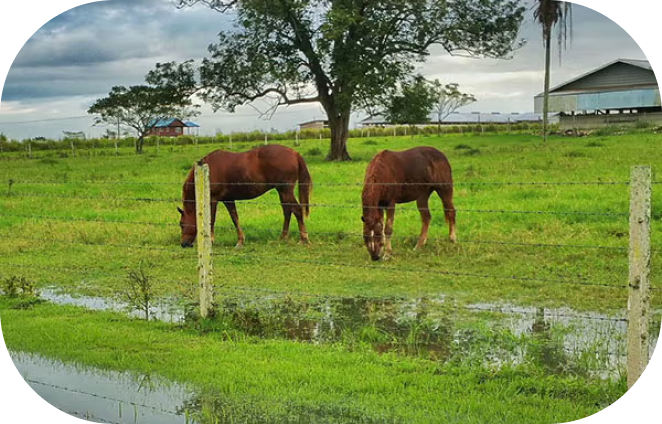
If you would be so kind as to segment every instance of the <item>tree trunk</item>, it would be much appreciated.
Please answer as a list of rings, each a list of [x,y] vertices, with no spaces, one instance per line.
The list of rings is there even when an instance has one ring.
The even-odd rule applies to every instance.
[[[136,153],[138,154],[142,154],[143,151],[144,137],[141,135],[137,141],[136,144]]]
[[[327,161],[351,161],[351,158],[348,153],[347,148],[347,143],[349,132],[349,123],[350,111],[342,112],[340,116],[334,117],[330,116],[333,114],[328,114],[329,118],[329,125],[331,132],[331,137],[330,150],[328,155],[326,158]]]
[[[549,99],[550,79],[551,48],[551,28],[550,31],[547,31],[545,43],[545,70],[544,85],[543,108],[543,142],[547,143],[548,127]]]

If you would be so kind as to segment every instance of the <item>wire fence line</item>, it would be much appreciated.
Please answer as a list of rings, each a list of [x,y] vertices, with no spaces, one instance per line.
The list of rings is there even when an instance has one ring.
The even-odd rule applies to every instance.
[[[97,224],[120,224],[154,226],[167,226],[171,227],[196,226],[193,224],[179,224],[174,222],[168,223],[160,222],[138,221],[111,219],[89,219],[59,216],[16,214],[0,213],[0,216],[11,217],[39,220],[50,220],[68,222],[81,222]],[[544,248],[599,249],[621,251],[626,251],[628,247],[594,245],[590,245],[530,243],[464,239],[459,239],[458,243],[484,244],[508,246],[533,247]],[[170,251],[167,247],[155,247],[148,245],[139,245],[83,242],[61,241],[67,243],[86,245],[94,245],[114,247],[141,248],[145,249]],[[317,232],[313,231],[308,234],[312,236],[323,236],[339,238],[355,238],[359,239],[364,237],[364,233],[354,232],[333,231],[327,232]],[[255,233],[282,234],[281,230],[270,229],[251,227],[242,227],[244,232]],[[232,226],[223,226],[215,225],[216,230],[236,231],[236,228]],[[392,237],[397,240],[403,240],[418,236],[415,235],[396,235]],[[6,233],[0,235],[11,237],[16,237],[16,234]],[[652,253],[657,253],[661,250],[654,249]]]
[[[407,272],[421,272],[426,274],[488,279],[499,279],[528,282],[568,284],[614,288],[627,288],[627,285],[617,285],[600,282],[537,278],[533,277],[495,275],[437,270],[406,269],[393,267],[379,267],[346,263],[329,263],[312,260],[295,260],[287,259],[288,264],[293,262],[304,265],[308,265],[372,269],[390,273]],[[54,220],[70,222],[84,222],[104,224],[121,224],[163,226],[182,226],[177,223],[142,221],[108,218],[85,218],[58,216],[7,213],[0,213],[0,216],[42,220]],[[600,186],[629,185],[630,181],[596,181],[592,182],[470,182],[458,183],[454,185],[525,186],[547,187],[558,186]],[[178,202],[182,199],[168,198],[148,198],[144,197],[128,198],[122,197],[118,198],[108,197],[22,193],[10,193],[6,197],[28,197],[85,200],[149,202]],[[625,251],[626,247],[611,246],[533,243],[476,240],[466,239],[459,242],[466,243],[526,247],[562,248],[581,249],[599,249]],[[629,213],[571,211],[536,211],[481,209],[456,209],[457,212],[514,214],[541,214],[620,217],[629,216]],[[61,181],[9,180],[10,191],[13,185],[48,184],[94,184],[143,185],[180,185],[182,183],[126,181]],[[166,247],[158,247],[146,245],[140,245],[62,241],[66,243],[83,245],[138,249],[146,249],[173,252]],[[318,232],[311,235],[328,235],[336,237],[364,237],[363,233],[345,232]],[[348,205],[312,203],[311,207],[323,207],[347,209],[360,209],[362,205]],[[315,186],[348,187],[365,186],[365,183],[330,183],[317,183]],[[373,185],[402,186],[420,186],[429,184],[411,183],[376,183]],[[253,259],[262,260],[266,259],[283,262],[283,258],[267,255],[253,255]],[[240,203],[274,206],[274,202],[254,201],[243,201]],[[259,185],[263,183],[217,183],[217,185]],[[259,231],[273,233],[281,233],[276,230],[250,228],[246,231]],[[217,251],[216,256],[229,256],[246,258],[248,255],[238,255],[220,254]],[[289,183],[264,183],[270,185],[284,184],[293,185]],[[399,208],[403,211],[416,211],[416,209]],[[234,231],[234,227],[218,227]],[[296,203],[283,203],[284,206],[292,206]],[[412,236],[396,236],[400,238],[408,238]],[[16,266],[21,264],[8,264]]]
[[[564,186],[608,186],[621,185],[626,186],[630,185],[630,181],[585,181],[579,182],[551,181],[547,182],[541,181],[512,182],[506,181],[455,181],[457,182],[423,183],[412,183],[346,182],[328,182],[296,183],[303,185],[310,185],[314,187],[353,187],[376,186],[415,186],[419,187],[452,185],[453,186],[479,186],[483,185],[494,186],[534,186],[541,187]],[[173,185],[181,187],[185,184],[193,184],[184,182],[144,181],[104,180],[68,180],[64,181],[42,180],[30,180],[8,179],[7,184],[32,185],[69,185],[73,184],[88,185],[92,184],[109,185]],[[296,182],[213,182],[210,186],[267,186],[274,187],[292,185]],[[661,180],[652,184],[662,184]]]

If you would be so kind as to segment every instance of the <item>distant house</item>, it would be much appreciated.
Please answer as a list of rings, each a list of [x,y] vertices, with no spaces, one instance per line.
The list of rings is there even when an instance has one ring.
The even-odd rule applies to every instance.
[[[183,121],[177,118],[170,118],[157,121],[147,136],[173,137],[184,136],[186,128],[197,128],[201,126],[191,121]]]
[[[329,124],[328,120],[311,120],[313,121],[309,121],[299,124],[299,130],[312,129],[318,129],[329,128]]]
[[[644,121],[662,123],[662,111],[659,86],[650,63],[644,60],[617,59],[550,89],[549,104],[549,111],[561,113],[561,128],[594,128],[612,125],[619,125]],[[543,107],[543,92],[534,97],[536,112],[541,112]]]

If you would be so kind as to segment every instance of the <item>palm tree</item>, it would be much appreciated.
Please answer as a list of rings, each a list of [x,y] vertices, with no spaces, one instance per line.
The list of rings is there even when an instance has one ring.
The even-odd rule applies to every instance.
[[[537,22],[541,24],[543,32],[543,44],[545,48],[545,75],[543,105],[543,141],[547,142],[548,128],[549,97],[551,50],[551,40],[553,29],[558,23],[559,27],[558,33],[559,57],[559,62],[561,59],[562,50],[566,48],[566,42],[568,38],[568,30],[572,36],[572,3],[563,1],[549,0],[537,0],[537,4],[534,11],[534,17]]]

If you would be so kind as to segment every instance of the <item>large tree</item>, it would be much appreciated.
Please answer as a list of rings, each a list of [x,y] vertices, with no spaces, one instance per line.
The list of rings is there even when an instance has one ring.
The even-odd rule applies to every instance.
[[[142,153],[144,138],[159,121],[169,118],[185,119],[197,114],[196,107],[190,98],[197,88],[193,75],[193,70],[191,61],[169,67],[168,72],[168,84],[163,82],[148,75],[147,80],[148,84],[129,86],[114,86],[107,96],[96,100],[94,104],[88,109],[88,113],[96,115],[95,124],[104,124],[115,126],[120,124],[135,130],[138,136],[136,144],[136,153]]]
[[[215,107],[233,111],[237,106],[247,104],[259,99],[270,99],[272,107],[318,102],[326,112],[331,132],[331,145],[327,160],[350,160],[347,145],[350,114],[353,110],[370,108],[376,99],[412,75],[416,63],[424,61],[432,46],[440,44],[447,52],[498,58],[507,56],[517,44],[517,34],[525,10],[517,0],[224,0],[177,0],[179,8],[200,3],[219,11],[233,15],[235,26],[221,30],[218,43],[209,46],[210,56],[204,59],[200,69],[202,90],[201,95]]]
[[[552,0],[538,0],[534,7],[534,17],[541,26],[543,35],[543,45],[545,49],[545,64],[544,83],[543,106],[543,141],[547,142],[548,130],[549,98],[551,67],[551,40],[554,27],[558,25],[557,38],[559,50],[559,60],[561,59],[562,51],[566,47],[566,43],[568,36],[568,30],[572,31],[572,4],[568,2]]]

